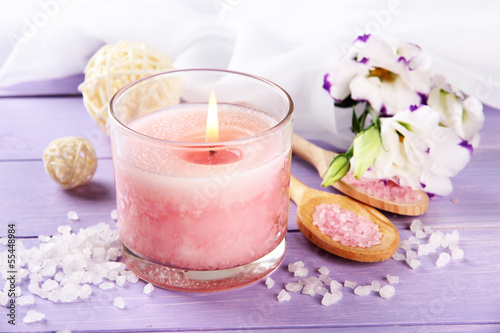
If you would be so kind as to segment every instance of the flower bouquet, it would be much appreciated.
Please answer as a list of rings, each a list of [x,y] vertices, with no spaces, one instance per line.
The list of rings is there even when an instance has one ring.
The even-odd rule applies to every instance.
[[[357,38],[339,64],[324,76],[324,87],[333,98],[337,112],[347,112],[344,108],[353,108],[351,129],[355,135],[352,145],[346,152],[337,156],[332,162],[321,185],[328,186],[341,179],[351,170],[356,178],[365,178],[392,181],[401,186],[408,186],[415,190],[423,190],[430,195],[446,196],[452,192],[451,178],[464,168],[470,160],[473,150],[479,144],[479,132],[484,122],[482,104],[474,96],[467,96],[448,82],[442,75],[432,71],[430,58],[422,53],[419,46],[409,43],[389,40],[375,35],[365,35]]]

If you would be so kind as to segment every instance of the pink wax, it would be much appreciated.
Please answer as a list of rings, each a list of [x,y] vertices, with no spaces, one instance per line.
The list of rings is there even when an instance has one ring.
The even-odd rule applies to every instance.
[[[290,159],[290,148],[282,146],[284,140],[260,139],[251,145],[247,144],[226,149],[224,142],[246,138],[267,130],[277,124],[276,120],[261,112],[241,106],[219,104],[219,142],[209,149],[203,145],[205,133],[207,104],[184,104],[142,117],[128,125],[132,129],[147,136],[174,142],[193,142],[191,146],[166,145],[162,142],[133,140],[121,142],[121,153],[114,157],[120,234],[122,241],[130,250],[149,260],[173,267],[195,270],[225,269],[252,262],[267,254],[281,243],[286,233],[288,209],[288,194]],[[215,162],[204,162],[213,157]]]
[[[370,179],[362,177],[359,179],[355,178],[352,172],[350,172],[344,176],[342,180],[346,183],[362,192],[377,198],[389,201],[401,203],[412,203],[420,201],[422,197],[420,193],[413,191],[410,187],[404,186],[400,186],[393,181],[387,180]]]
[[[378,226],[372,220],[348,210],[342,209],[340,205],[334,204],[321,204],[316,207],[313,216],[313,224],[318,226],[320,231],[335,240],[346,246],[357,247],[370,247],[379,244],[382,234]]]

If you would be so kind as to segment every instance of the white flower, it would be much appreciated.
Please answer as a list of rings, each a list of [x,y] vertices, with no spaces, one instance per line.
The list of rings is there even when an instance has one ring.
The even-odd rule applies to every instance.
[[[374,110],[383,115],[393,115],[406,109],[411,105],[420,105],[426,100],[431,88],[431,79],[432,75],[430,58],[423,56],[419,46],[404,42],[389,41],[378,36],[372,35],[359,36],[340,63],[330,72],[325,75],[324,88],[329,91],[334,100],[339,103],[349,97],[356,101],[368,102]]]
[[[439,114],[428,106],[423,105],[419,107],[412,107],[389,118],[381,118],[381,132],[383,147],[380,153],[375,160],[372,168],[366,172],[365,176],[370,178],[394,180],[402,186],[409,186],[415,190],[422,189],[428,193],[445,196],[451,193],[453,188],[450,178],[454,176],[467,165],[471,157],[472,146],[458,136],[453,129],[441,126]]]
[[[444,77],[440,75],[434,76],[435,85],[428,98],[427,104],[439,113],[441,124],[454,129],[460,137],[469,142],[475,147],[478,146],[480,137],[479,132],[483,125],[484,121],[483,106],[476,98],[471,96],[467,97],[462,93],[447,83]]]

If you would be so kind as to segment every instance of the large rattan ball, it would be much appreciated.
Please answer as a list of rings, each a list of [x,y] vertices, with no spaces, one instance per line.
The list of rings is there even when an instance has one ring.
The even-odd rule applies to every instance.
[[[97,157],[94,149],[88,141],[79,137],[64,137],[53,141],[48,145],[43,154],[43,158],[45,169],[52,179],[66,189],[70,189],[85,184],[91,180],[97,168]]]
[[[84,104],[93,119],[104,133],[108,134],[107,124],[108,108],[108,103],[115,93],[127,84],[142,78],[155,74],[173,69],[173,66],[168,56],[155,48],[141,43],[134,43],[126,41],[121,41],[117,43],[106,45],[97,51],[89,61],[85,69],[85,81],[77,88],[82,92]]]

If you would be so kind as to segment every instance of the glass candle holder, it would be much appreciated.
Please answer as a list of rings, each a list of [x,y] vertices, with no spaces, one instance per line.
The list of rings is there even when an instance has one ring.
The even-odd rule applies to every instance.
[[[142,79],[125,86],[110,100],[108,121],[112,147],[119,229],[122,245],[122,257],[127,267],[142,279],[160,287],[176,290],[201,292],[227,290],[245,286],[266,276],[276,269],[283,260],[288,217],[293,102],[284,90],[268,80],[247,74],[222,70],[188,69],[171,71]],[[217,101],[208,102],[212,92]],[[212,109],[212,117],[208,117],[208,109]]]

